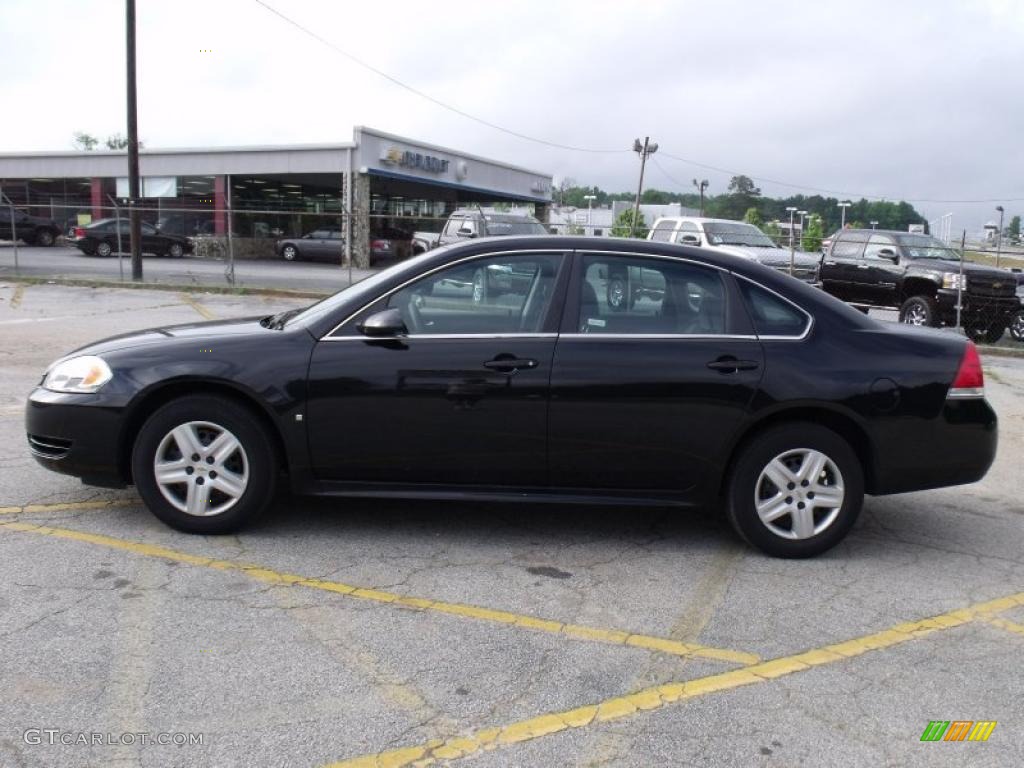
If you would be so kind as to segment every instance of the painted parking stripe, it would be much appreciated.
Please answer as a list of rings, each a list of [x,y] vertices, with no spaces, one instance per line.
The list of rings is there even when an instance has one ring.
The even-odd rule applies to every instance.
[[[987,623],[993,626],[1001,629],[1024,637],[1024,625],[998,617],[993,616],[986,619]]]
[[[32,504],[21,506],[6,506],[0,507],[0,515],[24,514],[80,510],[99,510],[118,507],[141,505],[141,500],[137,499],[116,499],[118,500],[75,502],[44,504]]]
[[[215,314],[210,310],[187,294],[182,292],[179,296],[181,298],[182,302],[188,305],[206,320],[213,320],[217,319]]]
[[[433,612],[608,644],[634,647],[681,657],[696,657],[744,665],[758,662],[761,657],[747,652],[717,648],[617,630],[591,627],[476,606],[401,595],[395,593],[281,572],[264,567],[185,553],[154,545],[80,531],[18,522],[1,522],[0,528],[21,532],[33,533],[92,544],[176,562],[219,570],[237,572],[264,583],[281,586],[302,586],[331,592],[353,598],[429,612]]]
[[[583,728],[595,723],[619,720],[641,712],[660,709],[668,705],[714,693],[760,683],[897,645],[937,632],[960,626],[1024,604],[1024,592],[917,621],[905,622],[882,631],[841,642],[751,665],[740,669],[686,681],[663,684],[588,705],[541,715],[501,726],[479,730],[466,736],[433,740],[426,743],[348,759],[330,764],[327,768],[398,768],[414,765],[418,768],[442,761],[448,761],[574,729]]]

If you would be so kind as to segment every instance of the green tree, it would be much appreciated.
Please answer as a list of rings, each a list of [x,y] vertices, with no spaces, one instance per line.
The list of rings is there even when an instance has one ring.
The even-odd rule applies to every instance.
[[[107,148],[111,150],[116,150],[127,149],[128,145],[128,138],[118,132],[107,137],[104,142]]]
[[[760,228],[763,223],[763,219],[760,213],[756,207],[749,207],[742,218],[744,222]]]
[[[1007,239],[1016,240],[1020,237],[1021,227],[1020,228],[1021,220],[1020,215],[1014,215],[1010,220],[1006,233]]]
[[[99,139],[85,132],[78,131],[73,134],[73,140],[72,144],[75,149],[86,151],[94,150],[99,143]]]
[[[744,175],[738,175],[731,178],[727,189],[728,193],[750,197],[758,197],[761,193],[760,189],[754,185],[753,180]]]
[[[821,248],[823,237],[823,228],[821,216],[812,213],[809,220],[802,238],[802,249],[808,252],[817,253]]]
[[[615,223],[611,231],[612,236],[619,237],[630,237],[633,222],[634,208],[629,208],[622,211],[616,218]],[[640,211],[636,229],[632,236],[641,239],[645,239],[647,235],[648,231],[643,213]]]

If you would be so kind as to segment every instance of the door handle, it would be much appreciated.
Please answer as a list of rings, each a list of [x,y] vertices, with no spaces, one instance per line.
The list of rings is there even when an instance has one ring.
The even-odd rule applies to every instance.
[[[746,360],[740,360],[731,356],[724,356],[706,364],[709,369],[716,370],[724,374],[734,373],[741,370],[754,370],[758,368],[760,364],[756,361]]]
[[[823,262],[824,265],[829,266],[836,266],[838,262],[830,260],[827,260]]]
[[[532,369],[538,366],[538,362],[533,359],[521,359],[510,356],[504,356],[500,355],[494,359],[484,362],[483,366],[489,369],[498,371],[504,373],[513,373],[518,370],[523,369]]]

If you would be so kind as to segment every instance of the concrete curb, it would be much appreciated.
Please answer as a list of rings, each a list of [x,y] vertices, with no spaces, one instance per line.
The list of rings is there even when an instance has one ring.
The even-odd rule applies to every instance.
[[[33,285],[44,285],[51,284],[78,287],[131,289],[194,293],[210,293],[230,295],[253,295],[289,298],[302,298],[321,299],[332,294],[327,292],[317,292],[288,289],[280,289],[249,287],[207,286],[195,284],[160,283],[141,283],[99,280],[80,278],[46,277],[35,277],[2,275],[0,281]]]
[[[1019,348],[1001,347],[982,345],[977,345],[978,352],[982,356],[1011,357],[1009,358],[1024,358],[1024,343]]]

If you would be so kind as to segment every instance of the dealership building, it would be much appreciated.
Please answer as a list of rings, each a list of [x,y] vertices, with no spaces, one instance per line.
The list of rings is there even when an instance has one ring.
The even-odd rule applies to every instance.
[[[281,236],[295,237],[316,229],[343,232],[339,252],[359,266],[368,266],[371,237],[383,232],[439,231],[448,213],[459,207],[477,205],[526,205],[542,221],[548,221],[552,184],[551,175],[358,126],[351,142],[334,144],[175,149],[143,149],[139,152],[143,218],[165,230],[187,235],[232,236],[269,242]],[[126,152],[122,151],[69,151],[61,152],[0,153],[0,190],[19,208],[56,219],[64,228],[114,216],[118,205],[123,216],[128,195]]]

